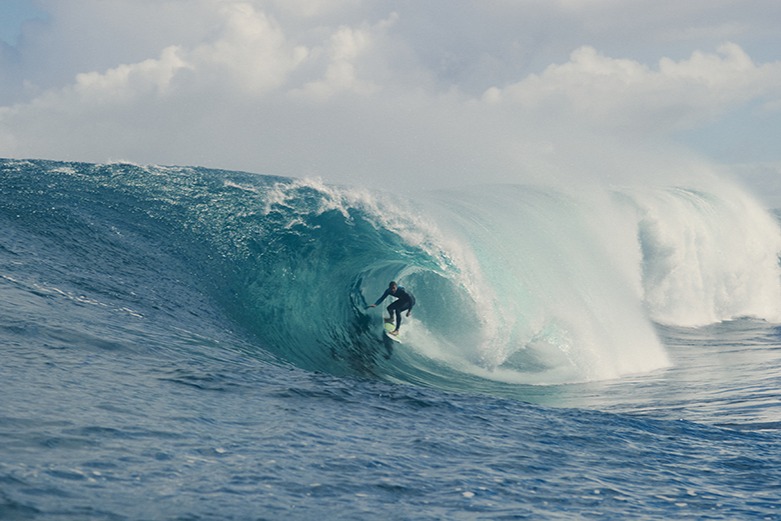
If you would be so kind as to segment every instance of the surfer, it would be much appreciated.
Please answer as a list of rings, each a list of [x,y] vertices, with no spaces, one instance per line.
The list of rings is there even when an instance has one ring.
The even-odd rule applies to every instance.
[[[398,335],[400,326],[402,320],[400,312],[407,311],[407,317],[409,317],[412,309],[416,302],[415,297],[410,293],[406,291],[404,287],[398,286],[395,281],[391,281],[388,288],[378,300],[373,304],[368,307],[373,308],[381,303],[384,299],[390,295],[397,299],[387,307],[390,317],[386,322],[393,323],[394,311],[396,318],[396,329],[389,334]]]

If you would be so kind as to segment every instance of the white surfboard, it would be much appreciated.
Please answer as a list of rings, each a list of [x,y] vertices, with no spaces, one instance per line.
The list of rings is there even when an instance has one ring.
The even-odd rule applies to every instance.
[[[386,337],[392,340],[397,342],[401,342],[401,330],[397,336],[390,333],[395,330],[395,322],[384,322],[384,333]]]

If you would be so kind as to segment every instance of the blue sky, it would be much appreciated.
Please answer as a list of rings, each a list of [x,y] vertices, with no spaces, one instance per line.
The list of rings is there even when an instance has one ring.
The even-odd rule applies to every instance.
[[[714,170],[742,179],[764,195],[781,174],[781,46],[781,2],[774,0],[493,0],[482,2],[462,0],[329,0],[35,0],[2,0],[0,63],[0,156],[209,166],[291,176],[318,176],[329,182],[376,186],[393,179],[401,186],[437,186],[445,183],[582,181],[617,184],[680,177],[682,171]]]
[[[36,8],[31,0],[3,0],[0,4],[0,10],[3,14],[0,17],[0,40],[10,45],[16,45],[22,29],[22,24],[27,21],[42,18],[46,14]]]

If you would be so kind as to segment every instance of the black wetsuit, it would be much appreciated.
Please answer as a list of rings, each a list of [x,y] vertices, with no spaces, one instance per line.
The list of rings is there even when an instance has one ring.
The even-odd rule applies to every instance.
[[[387,309],[392,318],[395,311],[396,319],[396,330],[398,330],[402,321],[401,314],[404,311],[411,311],[416,302],[414,296],[406,291],[404,287],[398,286],[395,293],[392,293],[389,287],[375,303],[375,305],[378,305],[389,295],[397,298],[397,300],[390,304]]]

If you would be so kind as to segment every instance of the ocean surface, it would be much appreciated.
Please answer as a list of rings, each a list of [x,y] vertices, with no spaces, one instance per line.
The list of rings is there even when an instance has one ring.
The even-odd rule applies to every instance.
[[[569,190],[529,185],[480,186],[403,196],[313,181],[198,168],[0,160],[0,520],[172,520],[775,519],[781,519],[781,233],[778,216],[726,181]],[[402,325],[402,343],[382,337],[383,307],[366,309],[394,279],[416,295],[417,306]]]

